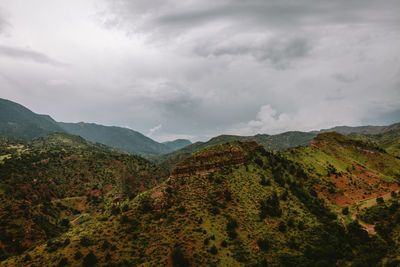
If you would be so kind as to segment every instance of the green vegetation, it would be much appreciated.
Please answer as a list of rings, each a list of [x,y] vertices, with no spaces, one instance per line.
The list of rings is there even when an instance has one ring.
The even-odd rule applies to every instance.
[[[13,138],[18,138],[26,140],[31,140],[37,137],[47,135],[51,133],[64,132],[63,128],[60,127],[50,116],[37,114],[24,107],[23,106],[8,100],[0,98],[0,136],[7,136]]]
[[[29,142],[1,139],[0,152],[3,157],[0,163],[0,254],[3,266],[227,266],[396,266],[400,252],[400,221],[399,188],[400,160],[375,143],[352,139],[337,133],[323,133],[314,138],[310,146],[292,148],[286,151],[267,151],[255,142],[235,141],[220,143],[191,152],[178,162],[171,172],[144,159],[69,134],[61,133],[39,138]]]

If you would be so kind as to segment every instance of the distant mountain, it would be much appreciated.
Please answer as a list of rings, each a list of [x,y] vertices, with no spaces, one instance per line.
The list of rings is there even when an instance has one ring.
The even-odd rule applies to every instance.
[[[323,129],[319,131],[304,132],[296,131],[290,131],[275,135],[259,134],[251,136],[222,135],[212,138],[206,142],[197,142],[170,153],[149,158],[156,162],[161,163],[166,167],[171,168],[178,162],[195,152],[208,146],[235,141],[240,141],[244,142],[251,141],[255,141],[262,146],[268,151],[283,151],[293,147],[310,145],[313,139],[320,133],[335,132],[345,135],[362,135],[364,139],[373,140],[375,135],[377,139],[381,135],[388,136],[388,134],[400,129],[400,123],[396,123],[388,126],[361,126],[357,127],[341,126],[335,127],[328,129]],[[398,156],[400,149],[397,144],[400,143],[400,140],[394,140],[390,139],[390,147],[391,151],[396,151]],[[382,147],[385,148],[389,146],[388,140]],[[394,134],[390,134],[391,137]]]
[[[130,153],[142,155],[153,155],[171,152],[191,144],[190,140],[179,139],[171,142],[159,143],[149,138],[138,132],[126,128],[111,126],[105,126],[92,123],[69,123],[57,122],[47,115],[40,115],[33,112],[20,104],[4,99],[0,99],[0,136],[22,139],[28,141],[44,136],[55,133],[67,133],[80,136],[91,142],[95,142],[118,149],[124,150]]]
[[[114,148],[121,149],[134,154],[156,154],[167,153],[173,151],[167,145],[159,143],[147,137],[140,133],[127,128],[111,126],[105,126],[92,123],[86,123],[82,122],[78,123],[66,123],[60,122],[59,125],[68,133],[80,136],[91,142],[97,142]]]
[[[367,142],[372,143],[384,149],[389,153],[397,157],[400,157],[400,129],[396,130],[393,130],[378,134],[374,135],[370,134],[365,134],[353,133],[349,135],[348,136],[354,139],[361,140]]]
[[[355,127],[345,126],[338,126],[331,128],[327,129],[323,129],[319,131],[316,131],[316,133],[331,132],[337,132],[346,135],[353,133],[366,134],[373,134],[371,135],[381,134],[394,130],[399,130],[400,128],[400,123],[396,123],[388,126],[359,126]]]
[[[46,149],[53,148],[57,148],[61,147],[63,148],[78,149],[82,149],[101,152],[105,152],[123,154],[129,154],[128,152],[107,146],[100,143],[96,143],[90,142],[79,136],[66,133],[56,133],[45,136],[37,138],[28,143],[29,146],[33,148],[43,148],[41,149],[48,148]],[[7,142],[11,143],[10,141]]]
[[[64,132],[64,129],[59,126],[50,116],[46,115],[40,115],[35,113],[21,105],[11,101],[4,99],[0,99],[0,135],[21,138],[27,140],[31,140],[37,137],[44,136],[53,133],[60,132]]]
[[[174,151],[180,149],[184,147],[192,144],[192,142],[186,139],[177,139],[173,141],[168,141],[161,143],[167,146],[169,148]]]
[[[194,152],[209,146],[235,141],[240,141],[244,142],[251,141],[255,141],[269,151],[282,151],[295,146],[305,146],[309,145],[317,134],[310,132],[303,132],[294,131],[290,132],[286,132],[281,134],[273,135],[260,134],[253,136],[221,135],[213,138],[206,142],[197,142],[178,150],[168,154],[158,156],[151,158],[154,161],[161,163],[166,167],[171,168],[178,162]]]

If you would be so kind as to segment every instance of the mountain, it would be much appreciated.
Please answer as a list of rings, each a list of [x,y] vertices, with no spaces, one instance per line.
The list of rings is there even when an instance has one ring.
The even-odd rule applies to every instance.
[[[333,132],[337,132],[346,135],[353,133],[364,134],[368,134],[372,135],[381,134],[394,130],[399,130],[400,128],[400,123],[396,123],[388,126],[360,126],[356,127],[342,126],[338,126],[331,128],[327,129],[323,129],[319,131],[315,131],[316,133]]]
[[[27,140],[31,140],[37,137],[57,132],[64,132],[64,129],[59,126],[50,116],[46,115],[40,115],[33,112],[21,105],[11,101],[4,99],[0,99],[0,135],[21,138]]]
[[[68,133],[81,136],[89,141],[101,143],[105,145],[119,149],[121,149],[134,154],[158,154],[171,152],[172,150],[165,145],[157,142],[147,137],[140,133],[127,128],[111,126],[105,126],[92,123],[68,123],[60,122],[59,125]]]
[[[0,99],[0,136],[18,138],[29,141],[35,138],[48,135],[48,134],[66,132],[74,135],[78,135],[89,141],[100,143],[114,148],[124,150],[132,154],[151,155],[171,152],[183,146],[188,144],[189,140],[178,140],[165,144],[159,143],[149,138],[138,132],[126,128],[105,126],[91,123],[67,123],[57,122],[47,115],[40,115],[33,112],[21,105],[5,99]]]
[[[379,146],[387,151],[387,152],[392,154],[398,157],[400,157],[400,129],[396,130],[392,130],[382,133],[374,135],[368,134],[350,134],[349,137],[371,143]]]
[[[389,194],[393,191],[400,190],[399,182],[400,166],[400,160],[374,144],[352,139],[337,132],[319,134],[313,141],[309,147],[293,148],[285,152],[288,158],[295,162],[299,163],[316,176],[316,185],[321,197],[325,199],[329,204],[341,207],[346,206],[355,206],[367,199],[375,198],[382,195]]]
[[[176,151],[163,155],[159,155],[150,159],[163,165],[163,166],[171,169],[176,163],[198,150],[214,145],[234,141],[255,141],[269,151],[280,151],[297,146],[306,146],[310,144],[317,133],[311,133],[294,131],[275,135],[270,135],[260,134],[253,136],[222,135],[212,138],[206,142],[197,142]]]
[[[184,147],[192,144],[192,142],[186,139],[177,139],[173,141],[167,141],[162,143],[167,146],[171,151],[175,151],[180,149]]]
[[[399,224],[389,225],[400,213],[399,207],[395,205],[397,193],[390,193],[390,200],[386,196],[387,188],[398,182],[399,160],[370,144],[335,133],[317,135],[311,146],[294,148],[286,152],[274,153],[265,151],[263,147],[254,142],[242,142],[236,141],[206,147],[196,152],[177,164],[168,179],[132,198],[125,196],[100,198],[100,208],[78,223],[73,223],[60,234],[47,238],[46,242],[36,243],[27,250],[2,262],[3,266],[42,266],[51,264],[61,266],[172,266],[364,266],[397,265],[399,252]],[[370,191],[369,200],[384,202],[377,208],[373,205],[363,208],[367,204],[360,193],[345,193],[361,203],[348,203],[337,201],[333,194],[341,189],[342,180],[351,178],[356,181],[355,192]],[[377,209],[389,221],[378,227],[376,233],[362,226],[382,220],[372,216]],[[376,181],[368,188],[366,181]],[[41,166],[37,169],[46,170],[47,166]],[[65,171],[69,170],[68,164],[64,164]],[[112,164],[115,169],[122,164]],[[12,171],[23,171],[18,168]]]
[[[19,254],[28,248],[44,242],[55,249],[58,244],[51,241],[74,227],[103,214],[103,210],[118,202],[119,198],[133,198],[138,194],[153,187],[167,178],[167,172],[142,158],[117,151],[100,144],[90,143],[80,137],[67,134],[54,134],[28,142],[20,143],[3,140],[0,147],[0,260],[13,255]]]

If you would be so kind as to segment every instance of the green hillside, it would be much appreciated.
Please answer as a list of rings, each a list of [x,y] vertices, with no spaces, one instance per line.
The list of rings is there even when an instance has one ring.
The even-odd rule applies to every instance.
[[[60,132],[64,132],[63,128],[60,127],[50,116],[46,115],[40,115],[33,112],[21,105],[11,101],[4,99],[0,99],[0,136],[6,136],[19,138],[27,140],[31,140],[37,137],[46,135],[51,133]]]
[[[395,130],[399,130],[400,128],[400,123],[397,123],[386,126],[359,126],[355,127],[345,126],[337,126],[332,128],[319,130],[315,133],[336,132],[340,133],[344,135],[348,135],[353,133],[362,134],[367,134],[372,135],[383,134],[390,131]]]
[[[67,132],[71,134],[78,135],[89,141],[101,143],[108,146],[124,150],[133,154],[157,154],[166,153],[174,151],[165,145],[157,142],[147,137],[140,133],[127,128],[124,128],[112,126],[105,126],[92,123],[66,123],[60,122],[59,125]]]
[[[190,155],[194,152],[212,145],[221,144],[233,141],[255,141],[262,146],[268,151],[282,151],[292,147],[309,145],[316,135],[315,133],[297,132],[285,132],[285,133],[274,135],[259,134],[254,136],[221,135],[213,138],[206,142],[196,142],[181,149],[168,154],[148,158],[160,164],[167,168],[172,168],[176,163]]]
[[[177,139],[173,141],[167,141],[162,143],[165,145],[173,151],[180,149],[184,147],[192,144],[192,142],[186,139]]]
[[[120,153],[114,149],[88,142],[79,137],[66,134],[57,134],[37,139],[29,143],[2,143],[1,150],[2,159],[0,163],[0,249],[0,258],[4,259],[11,255],[18,254],[32,246],[59,236],[70,228],[98,216],[116,200],[121,197],[132,198],[137,194],[154,186],[166,178],[167,172],[155,166],[142,158]]]
[[[384,133],[373,135],[354,134],[348,135],[352,138],[365,141],[376,145],[379,146],[384,149],[389,153],[398,157],[400,157],[400,130],[392,130]]]
[[[309,160],[315,160],[312,153],[324,153],[333,160],[336,150],[329,147],[330,142],[352,148],[348,155],[352,156],[359,149],[374,149],[336,134],[319,135],[311,147],[294,149],[295,153],[288,152],[294,160],[289,160],[285,154],[272,154],[255,143],[233,142],[206,148],[197,152],[177,165],[168,180],[133,198],[121,197],[118,204],[103,205],[104,211],[82,223],[71,227],[64,233],[32,248],[16,257],[12,257],[3,262],[3,266],[42,266],[51,262],[56,265],[69,266],[141,266],[348,266],[377,266],[383,262],[395,262],[399,245],[397,239],[390,242],[379,234],[368,234],[359,223],[349,218],[344,225],[340,217],[323,199],[319,198],[315,182],[323,178],[318,175],[321,170],[317,169],[315,173],[308,166]],[[384,170],[385,179],[392,179],[391,173],[398,170]],[[308,157],[302,161],[301,153]],[[339,167],[341,163],[331,161]]]

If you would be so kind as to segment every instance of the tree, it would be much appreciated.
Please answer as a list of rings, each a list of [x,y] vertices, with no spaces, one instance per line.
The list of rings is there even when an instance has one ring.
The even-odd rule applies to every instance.
[[[185,258],[184,254],[182,252],[179,248],[177,248],[173,250],[171,256],[172,262],[172,266],[175,267],[189,267],[189,260]]]
[[[210,253],[214,255],[216,255],[218,252],[218,250],[215,245],[213,245],[210,250]]]
[[[83,266],[87,267],[91,267],[96,265],[98,262],[98,260],[94,253],[91,251],[84,257],[83,262]]]
[[[342,214],[344,215],[348,215],[349,211],[348,207],[344,207],[342,210]]]

